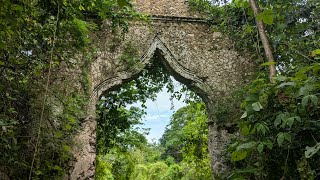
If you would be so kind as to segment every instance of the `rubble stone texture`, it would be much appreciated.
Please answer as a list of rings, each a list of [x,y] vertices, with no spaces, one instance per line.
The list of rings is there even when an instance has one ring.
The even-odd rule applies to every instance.
[[[76,137],[77,144],[73,149],[75,160],[70,163],[70,179],[94,179],[96,150],[95,149],[96,134],[95,105],[101,96],[112,88],[118,87],[123,83],[133,79],[149,62],[154,53],[160,53],[165,66],[172,75],[179,81],[185,84],[203,98],[207,106],[209,122],[209,148],[211,159],[211,165],[213,172],[218,173],[227,170],[220,155],[224,144],[227,140],[228,134],[226,130],[218,130],[216,126],[216,119],[214,116],[214,110],[218,99],[225,97],[243,84],[250,76],[253,67],[248,58],[234,50],[232,42],[226,37],[219,32],[215,32],[196,15],[189,11],[188,4],[185,0],[136,0],[135,5],[139,11],[155,15],[151,22],[137,21],[132,20],[129,24],[129,32],[122,34],[112,34],[109,22],[105,22],[103,30],[97,35],[96,40],[99,50],[97,54],[97,58],[92,61],[91,74],[92,91],[90,104],[88,106],[88,117],[82,125],[83,129]],[[123,55],[127,53],[129,47],[137,52],[131,56],[137,60],[132,65],[122,59]]]
[[[183,17],[197,17],[196,13],[190,11],[188,7],[188,0],[134,0],[134,5],[138,8],[136,8],[139,12],[148,14],[153,15],[176,16]]]

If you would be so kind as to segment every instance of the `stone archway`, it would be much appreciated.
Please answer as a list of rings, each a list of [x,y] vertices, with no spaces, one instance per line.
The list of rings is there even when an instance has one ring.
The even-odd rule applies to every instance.
[[[138,74],[144,69],[146,65],[150,63],[150,60],[154,55],[157,51],[161,55],[162,59],[162,62],[168,71],[179,81],[186,85],[190,88],[195,90],[202,98],[206,99],[210,91],[210,87],[205,81],[206,78],[200,78],[194,73],[185,67],[180,64],[171,52],[161,40],[158,36],[155,36],[150,46],[146,52],[141,58],[139,65],[135,71],[127,72],[128,71],[120,72],[117,76],[107,79],[96,86],[93,91],[91,98],[93,102],[97,101],[102,94],[106,91],[112,88],[112,87],[122,85],[123,81],[131,79]]]
[[[90,76],[92,89],[90,103],[87,110],[88,116],[82,124],[83,129],[75,138],[77,144],[73,151],[75,159],[71,166],[70,175],[70,179],[89,179],[94,178],[95,168],[95,148],[96,136],[95,105],[102,94],[106,91],[136,77],[150,61],[154,53],[161,53],[161,59],[167,70],[179,81],[185,84],[196,92],[203,99],[206,104],[208,112],[209,144],[209,150],[211,158],[211,167],[214,173],[218,173],[225,170],[220,154],[227,137],[227,132],[223,130],[218,131],[214,114],[214,107],[218,99],[228,96],[250,76],[252,66],[249,59],[235,51],[231,41],[220,33],[212,31],[208,26],[203,19],[192,16],[188,17],[182,16],[169,15],[166,16],[160,15],[153,16],[150,23],[139,21],[131,21],[129,24],[129,31],[123,35],[116,34],[112,34],[107,21],[102,32],[97,35],[97,43],[100,49],[97,57],[92,64]],[[127,66],[122,57],[129,45],[134,51],[133,55],[137,61],[130,67]],[[187,6],[183,0],[179,0],[176,4],[183,6],[185,10]],[[143,2],[138,2],[141,6],[144,9]]]

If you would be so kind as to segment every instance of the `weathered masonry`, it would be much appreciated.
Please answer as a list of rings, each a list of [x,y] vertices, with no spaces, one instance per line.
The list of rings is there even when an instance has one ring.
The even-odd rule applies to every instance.
[[[134,78],[149,62],[154,53],[159,53],[166,68],[175,78],[197,92],[202,97],[206,104],[209,116],[209,149],[211,157],[211,162],[212,170],[217,174],[225,169],[220,153],[228,136],[227,131],[217,129],[214,114],[214,108],[218,99],[225,97],[238,87],[249,77],[251,64],[249,59],[234,50],[232,42],[226,37],[219,32],[213,32],[203,19],[189,11],[187,1],[183,0],[136,0],[135,5],[140,12],[145,12],[153,15],[151,22],[137,21],[129,21],[129,31],[124,34],[113,34],[107,21],[103,30],[96,38],[99,51],[91,66],[90,79],[92,84],[91,85],[90,103],[87,110],[88,116],[82,125],[83,129],[75,138],[78,145],[73,149],[75,160],[71,163],[72,167],[70,171],[70,179],[93,179],[95,171],[95,144],[96,138],[95,131],[96,127],[95,114],[95,106],[102,94],[115,87]],[[123,62],[123,56],[130,51],[132,56],[137,61],[133,62]],[[135,53],[131,53],[133,48]]]

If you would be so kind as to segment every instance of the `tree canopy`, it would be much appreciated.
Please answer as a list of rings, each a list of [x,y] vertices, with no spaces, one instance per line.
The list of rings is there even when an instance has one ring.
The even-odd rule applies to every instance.
[[[266,33],[271,45],[274,62],[264,62],[262,41],[258,34],[258,24],[255,20],[254,12],[248,1],[235,0],[222,6],[215,6],[212,1],[200,0],[192,0],[190,4],[197,10],[206,14],[212,22],[217,25],[217,29],[224,32],[234,40],[238,49],[253,52],[256,62],[261,64],[255,78],[244,90],[242,94],[244,98],[241,104],[243,114],[237,123],[239,128],[240,136],[235,136],[231,141],[228,149],[225,153],[226,157],[230,157],[230,163],[232,170],[223,177],[231,179],[313,179],[319,178],[319,123],[318,119],[319,79],[319,46],[319,26],[319,18],[320,3],[312,0],[306,1],[302,0],[286,1],[270,1],[256,0],[259,10],[256,16],[257,20],[262,22],[265,26],[264,32]],[[277,73],[272,77],[272,83],[268,82],[268,73],[265,68],[276,64]]]

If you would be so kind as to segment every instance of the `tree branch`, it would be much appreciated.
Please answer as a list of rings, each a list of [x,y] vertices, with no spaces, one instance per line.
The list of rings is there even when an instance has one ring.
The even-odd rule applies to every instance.
[[[264,49],[266,58],[267,58],[268,62],[272,62],[271,63],[275,62],[274,59],[270,44],[268,38],[266,34],[264,25],[262,21],[257,18],[259,11],[259,9],[257,5],[255,0],[249,0],[250,6],[254,13],[256,24]],[[271,82],[273,82],[273,78],[276,74],[276,67],[274,64],[270,64],[269,67],[269,77]]]

